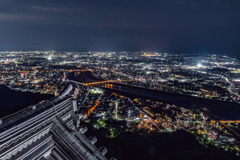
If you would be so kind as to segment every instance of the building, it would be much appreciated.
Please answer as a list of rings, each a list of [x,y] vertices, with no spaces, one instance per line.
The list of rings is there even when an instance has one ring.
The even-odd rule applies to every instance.
[[[7,117],[1,119],[0,124],[0,160],[27,159],[31,160],[35,159],[44,160],[74,160],[78,159],[83,160],[87,159],[90,160],[104,160],[106,159],[105,155],[107,150],[104,146],[98,149],[93,145],[97,141],[96,137],[87,138],[84,134],[87,130],[87,128],[81,125],[79,129],[74,126],[74,121],[79,121],[74,117],[79,117],[74,114],[76,110],[76,101],[72,99],[73,86],[70,84],[59,96],[49,101],[44,101]]]

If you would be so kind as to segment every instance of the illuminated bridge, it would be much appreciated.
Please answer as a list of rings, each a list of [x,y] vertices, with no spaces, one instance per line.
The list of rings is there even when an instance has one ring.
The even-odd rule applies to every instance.
[[[76,115],[77,105],[76,101],[72,99],[73,87],[70,83],[63,92],[58,96],[49,101],[43,101],[40,103],[6,117],[0,119],[0,160],[17,160],[15,159],[24,160],[22,159],[33,160],[37,159],[40,160],[106,160],[105,154],[108,150],[104,147],[96,148],[94,144],[98,139],[92,135],[89,139],[83,134],[87,131],[87,127],[79,125],[80,121],[81,115]]]
[[[127,81],[132,81],[130,80],[104,80],[95,76],[91,71],[86,71],[84,72],[72,72],[67,76],[70,80],[78,82],[86,86],[92,86],[101,88],[105,90],[123,95],[129,98],[129,96],[138,98],[140,97],[149,98],[164,102],[171,104],[201,111],[208,115],[211,119],[216,120],[226,120],[224,121],[231,120],[236,121],[240,119],[240,104],[233,102],[222,101],[216,100],[197,97],[175,93],[165,91],[157,90],[141,87],[125,84],[120,82]]]

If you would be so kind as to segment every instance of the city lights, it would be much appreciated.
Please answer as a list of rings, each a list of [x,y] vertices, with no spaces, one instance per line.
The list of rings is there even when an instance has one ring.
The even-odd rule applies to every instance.
[[[15,91],[29,92],[54,95],[59,96],[68,83],[72,84],[75,87],[71,93],[71,99],[76,100],[75,107],[76,114],[81,114],[81,120],[93,126],[96,130],[103,129],[107,137],[111,139],[117,137],[123,133],[128,132],[149,134],[154,133],[159,134],[176,132],[179,130],[184,130],[194,135],[200,143],[207,146],[213,145],[228,152],[232,152],[238,155],[240,151],[239,138],[235,132],[239,127],[240,117],[237,116],[240,97],[239,93],[240,89],[240,82],[239,61],[227,56],[220,56],[217,58],[211,55],[181,55],[171,54],[135,52],[69,52],[65,53],[49,51],[50,52],[31,52],[11,53],[10,57],[6,54],[0,52],[0,56],[5,58],[5,61],[0,61],[1,67],[1,78],[0,83]]]

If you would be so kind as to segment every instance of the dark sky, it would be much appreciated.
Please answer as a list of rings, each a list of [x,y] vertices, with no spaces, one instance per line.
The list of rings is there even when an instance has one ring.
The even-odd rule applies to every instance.
[[[35,50],[39,49],[72,50],[139,50],[156,50],[166,52],[182,52],[227,53],[237,55],[240,51],[240,0],[0,0],[0,50]]]

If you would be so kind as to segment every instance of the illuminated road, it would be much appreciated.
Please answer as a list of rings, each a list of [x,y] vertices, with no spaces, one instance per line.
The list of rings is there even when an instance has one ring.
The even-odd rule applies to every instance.
[[[133,102],[129,97],[128,99],[135,108],[141,113],[146,116],[151,123],[160,131],[162,130],[158,127],[158,125],[154,122],[155,121],[151,118],[144,112],[136,106],[135,106]]]
[[[94,106],[92,106],[84,116],[84,118],[87,118],[96,108],[100,103],[101,102],[99,102],[102,96],[102,94],[101,94],[96,102]]]

